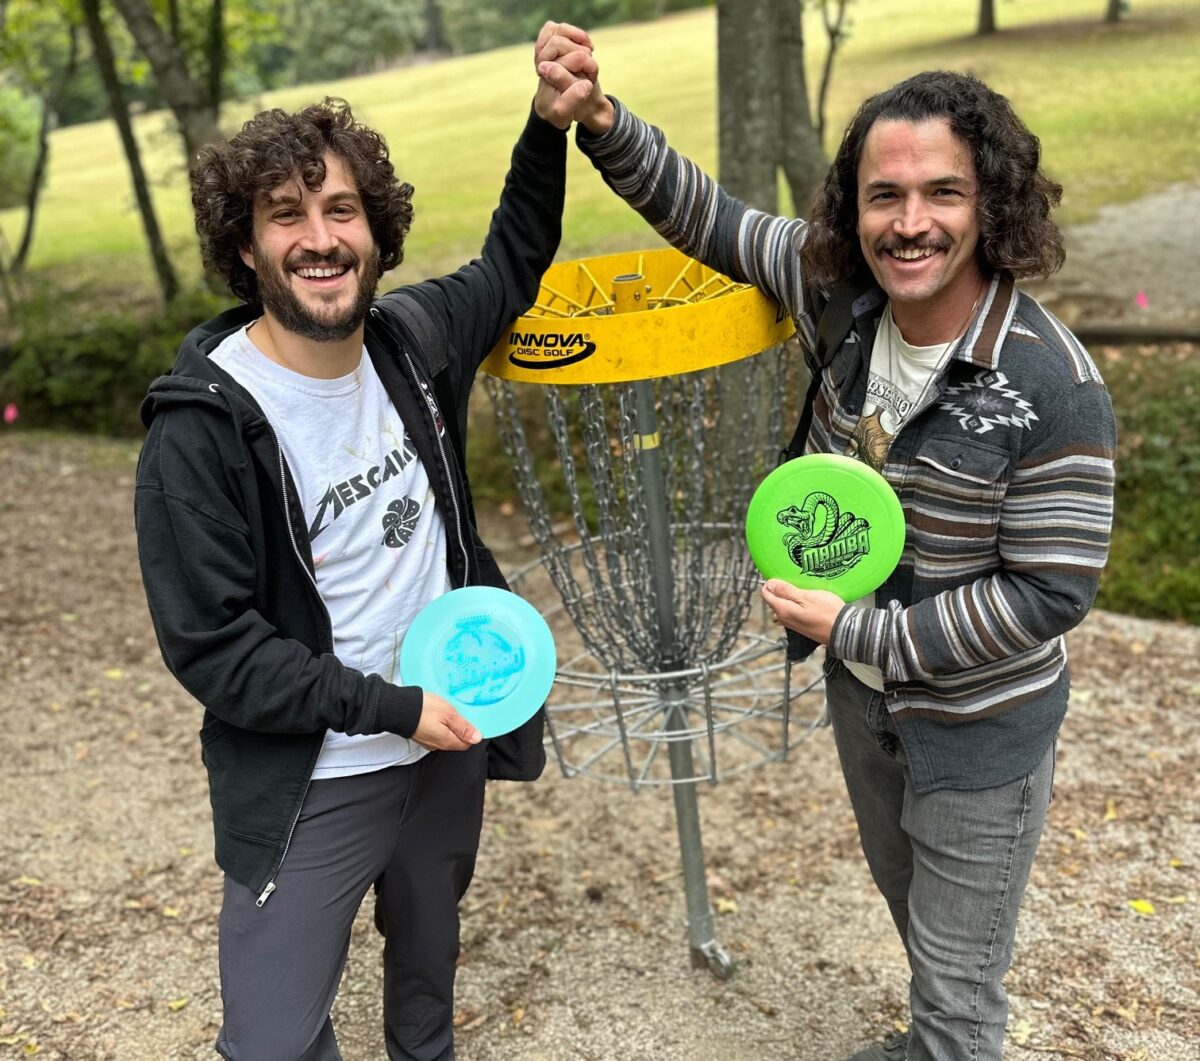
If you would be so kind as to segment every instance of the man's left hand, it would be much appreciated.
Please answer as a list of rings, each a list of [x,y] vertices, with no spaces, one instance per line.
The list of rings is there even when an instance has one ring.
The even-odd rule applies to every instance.
[[[547,22],[542,28],[534,47],[535,69],[541,61],[557,58],[568,73],[557,84],[540,77],[533,107],[538,116],[561,129],[569,129],[575,112],[592,94],[597,70],[592,54],[591,40],[586,31],[566,23]]]
[[[785,627],[821,644],[828,644],[837,615],[845,605],[841,598],[830,592],[822,590],[801,590],[782,580],[772,579],[764,584],[761,591],[764,600],[772,610],[777,621]]]

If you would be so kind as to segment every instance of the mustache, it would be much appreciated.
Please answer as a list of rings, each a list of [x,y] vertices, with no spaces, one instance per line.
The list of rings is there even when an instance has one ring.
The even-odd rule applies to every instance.
[[[352,268],[358,265],[359,259],[350,252],[342,252],[329,256],[324,256],[308,253],[299,255],[285,262],[285,268],[292,270],[300,268],[333,268],[343,266]]]
[[[879,253],[888,253],[896,251],[923,250],[943,251],[948,250],[953,243],[948,237],[944,236],[940,238],[894,239],[882,239],[876,243],[875,250]]]

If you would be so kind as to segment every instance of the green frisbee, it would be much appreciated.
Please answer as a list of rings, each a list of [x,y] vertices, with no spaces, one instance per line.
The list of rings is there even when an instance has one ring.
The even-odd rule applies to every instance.
[[[839,455],[813,454],[793,459],[775,469],[762,482],[751,498],[746,517],[746,536],[750,554],[764,579],[779,578],[803,589],[825,589],[850,603],[876,590],[895,569],[905,542],[905,518],[897,495],[882,475],[857,459]]]

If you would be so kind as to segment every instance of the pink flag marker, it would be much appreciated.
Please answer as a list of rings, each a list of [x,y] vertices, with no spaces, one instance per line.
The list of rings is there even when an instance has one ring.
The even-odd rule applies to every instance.
[[[1148,296],[1143,289],[1139,289],[1135,296],[1134,301],[1138,308],[1143,309],[1148,308],[1149,302]]]
[[[5,424],[13,424],[19,417],[19,411],[16,404],[10,402],[5,405],[3,412],[3,419]]]

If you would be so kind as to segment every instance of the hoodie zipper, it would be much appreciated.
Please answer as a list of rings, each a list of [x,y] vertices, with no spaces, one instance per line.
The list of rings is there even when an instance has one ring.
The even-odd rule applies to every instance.
[[[318,589],[315,577],[299,551],[291,516],[286,479],[286,468],[282,451],[277,434],[271,429],[272,436],[277,453],[284,509],[285,521],[294,554],[316,593],[326,617],[327,623],[331,626],[331,617]],[[287,856],[311,781],[310,772],[297,810],[289,828],[283,852],[269,880],[256,901],[256,906],[261,908],[276,889],[276,879]]]

